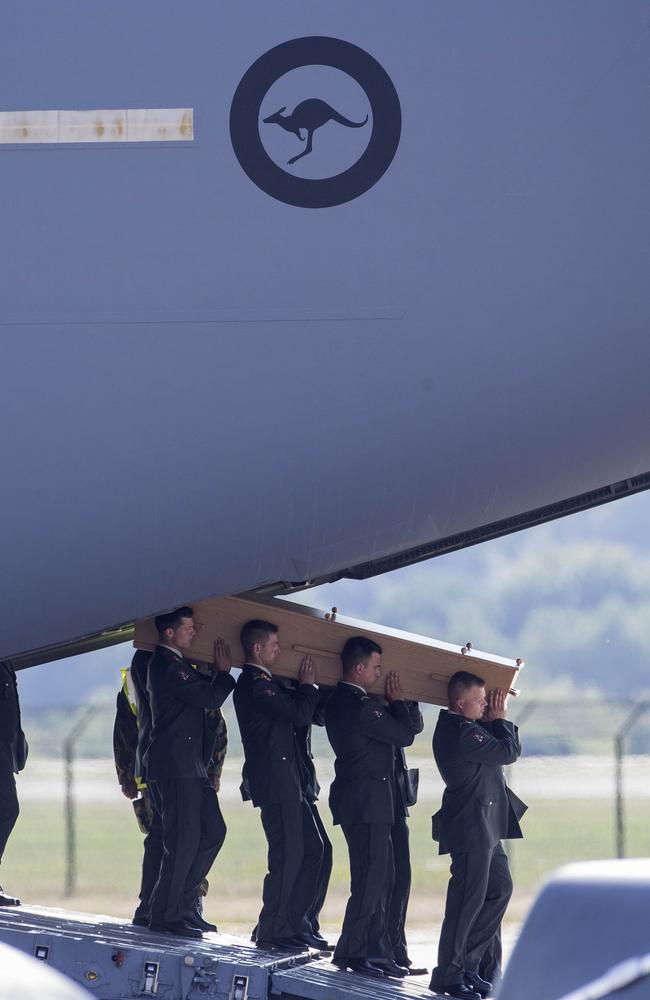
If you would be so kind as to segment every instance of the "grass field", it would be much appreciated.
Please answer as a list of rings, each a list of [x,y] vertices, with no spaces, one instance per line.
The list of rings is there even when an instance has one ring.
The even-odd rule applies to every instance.
[[[7,848],[2,867],[2,883],[29,902],[128,916],[133,913],[139,880],[142,840],[129,802],[111,785],[107,797],[78,797],[77,808],[77,888],[72,899],[63,896],[65,874],[64,815],[62,802],[42,793],[24,796],[20,817]],[[558,865],[575,860],[612,857],[615,852],[613,803],[606,795],[594,798],[527,798],[530,808],[524,819],[525,841],[511,842],[512,864],[516,888],[510,911],[510,919],[521,920],[540,881]],[[205,912],[225,930],[240,932],[252,928],[259,910],[261,885],[265,869],[265,843],[257,810],[225,794],[221,803],[228,828],[228,837],[210,878],[211,886]],[[410,822],[413,886],[409,920],[413,928],[430,926],[440,922],[448,873],[448,858],[438,856],[430,835],[430,816],[439,806],[439,798],[424,797],[413,810]],[[332,829],[327,804],[322,802],[321,813],[330,830],[334,845],[334,872],[322,922],[329,927],[339,927],[347,893],[348,876],[346,847],[339,829]],[[628,856],[650,855],[650,798],[631,798],[626,804]],[[516,787],[525,799],[525,788]]]

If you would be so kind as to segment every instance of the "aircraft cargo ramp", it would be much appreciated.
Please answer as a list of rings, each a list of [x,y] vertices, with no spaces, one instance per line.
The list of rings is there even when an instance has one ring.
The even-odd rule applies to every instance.
[[[390,980],[378,981],[338,970],[312,950],[293,954],[262,952],[246,940],[226,935],[208,934],[200,941],[187,941],[135,927],[128,920],[35,906],[0,909],[0,941],[37,958],[66,975],[100,1000],[130,1000],[134,998],[156,997],[160,1000],[314,1000],[345,1000],[349,998],[383,1000],[433,998],[423,982]]]

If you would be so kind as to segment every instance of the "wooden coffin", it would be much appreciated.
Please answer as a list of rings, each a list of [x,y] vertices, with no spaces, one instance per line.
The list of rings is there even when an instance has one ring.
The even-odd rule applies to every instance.
[[[255,598],[248,596],[209,599],[193,604],[197,634],[187,657],[197,662],[209,663],[214,661],[213,649],[215,637],[220,636],[230,645],[234,666],[242,666],[243,655],[239,640],[240,629],[249,619],[260,618],[277,625],[282,652],[274,667],[275,675],[292,678],[297,677],[300,661],[305,654],[310,654],[315,661],[317,682],[334,686],[341,678],[340,652],[346,640],[355,635],[367,636],[382,645],[383,678],[389,670],[398,671],[405,698],[442,706],[447,704],[446,691],[448,680],[457,670],[467,670],[484,678],[487,689],[498,688],[513,694],[516,679],[523,662],[507,659],[468,648],[436,641],[427,637],[350,618],[276,598]],[[153,619],[136,622],[134,647],[152,650],[157,640]],[[372,691],[380,694],[383,690],[383,679]]]

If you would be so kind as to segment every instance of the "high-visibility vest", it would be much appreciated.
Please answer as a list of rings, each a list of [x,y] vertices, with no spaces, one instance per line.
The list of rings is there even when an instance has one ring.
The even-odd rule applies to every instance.
[[[122,684],[122,689],[133,713],[137,718],[137,694],[135,690],[131,676],[131,671],[129,667],[121,668]]]
[[[129,667],[121,668],[122,682],[122,689],[131,710],[137,719],[137,693],[134,687],[131,675],[131,671]],[[138,790],[143,790],[147,788],[146,782],[142,780],[141,776],[135,775],[134,779]]]

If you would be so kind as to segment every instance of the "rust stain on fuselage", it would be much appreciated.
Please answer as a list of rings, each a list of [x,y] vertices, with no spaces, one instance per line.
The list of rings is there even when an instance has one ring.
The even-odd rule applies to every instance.
[[[183,137],[191,136],[192,132],[192,119],[190,113],[185,113],[183,116],[179,127],[180,133]]]

